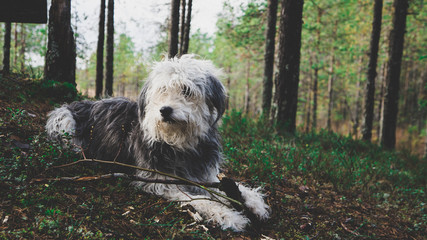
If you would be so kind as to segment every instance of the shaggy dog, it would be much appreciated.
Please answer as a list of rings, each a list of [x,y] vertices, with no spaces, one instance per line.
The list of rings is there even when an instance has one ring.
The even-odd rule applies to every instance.
[[[95,101],[81,101],[62,106],[49,113],[46,129],[49,136],[60,141],[67,132],[72,138],[73,144],[81,146],[89,157],[111,161],[116,160],[124,161],[138,166],[172,174],[197,182],[218,182],[219,167],[223,160],[218,129],[218,123],[225,110],[225,88],[219,80],[222,72],[209,61],[196,59],[190,55],[185,55],[180,58],[168,59],[155,63],[136,102],[123,98],[112,98]],[[243,213],[218,202],[209,200],[212,196],[206,191],[193,186],[182,186],[167,184],[135,182],[134,184],[146,192],[162,196],[169,200],[188,202],[206,221],[218,224],[224,229],[230,228],[241,232],[250,221]],[[269,209],[258,189],[253,189],[237,184],[247,208],[260,219],[268,219]],[[136,174],[145,178],[168,179],[158,174],[137,170]]]

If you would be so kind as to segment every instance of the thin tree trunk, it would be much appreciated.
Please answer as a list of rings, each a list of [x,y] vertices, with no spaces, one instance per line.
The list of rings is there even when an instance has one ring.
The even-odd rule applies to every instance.
[[[180,20],[181,18],[180,29],[180,45],[179,43],[180,48],[179,51],[180,55],[183,55],[184,36],[185,34],[185,22],[186,4],[186,0],[181,0],[181,13]]]
[[[333,85],[335,76],[334,75],[335,55],[334,51],[335,47],[333,46],[332,45],[331,52],[331,59],[329,71],[328,86],[328,93],[329,101],[327,115],[327,125],[326,127],[328,131],[331,131],[331,125],[332,111],[334,103],[333,92]],[[337,38],[336,37],[336,33],[338,24],[338,21],[335,21],[334,29],[333,34],[333,39]]]
[[[353,130],[353,134],[357,140],[358,138],[359,118],[360,106],[360,83],[361,81],[360,76],[359,78],[356,85],[357,90],[355,98],[355,105],[356,103],[355,110],[354,119]],[[360,69],[359,72],[361,72]]]
[[[393,28],[390,34],[389,55],[389,62],[387,70],[387,77],[386,82],[387,86],[384,100],[383,123],[381,145],[387,149],[394,149],[396,141],[396,131],[398,107],[399,87],[402,57],[404,42],[404,37],[406,26],[406,18],[408,6],[408,0],[394,0],[393,5],[394,9],[393,24]]]
[[[75,85],[76,57],[76,48],[73,30],[71,27],[71,0],[56,0],[52,2],[49,13],[48,36],[48,45],[45,60],[45,79],[61,82],[67,82]]]
[[[106,79],[105,94],[108,96],[113,96],[113,84],[114,78],[113,80],[114,72],[114,0],[109,0],[108,3],[107,29],[107,41],[106,46],[107,50],[106,55]]]
[[[320,28],[317,28],[316,33],[316,41],[315,45],[316,53],[315,51],[316,56],[315,58],[316,60],[314,72],[313,93],[313,107],[312,126],[312,131],[316,131],[317,125],[317,105],[318,85],[319,65],[320,64],[319,60],[320,46],[321,37],[320,36]],[[317,21],[317,23],[320,27],[321,23],[321,18],[323,13],[322,9],[318,8]]]
[[[312,120],[312,131],[316,131],[317,125],[317,104],[318,86],[318,74],[319,68],[316,66],[314,70],[314,76],[312,89],[313,95],[313,106],[312,115],[313,113]]]
[[[247,72],[246,79],[245,91],[244,108],[244,112],[247,114],[249,114],[250,110],[250,94],[249,92],[250,88],[250,84],[249,80],[250,76],[250,69],[251,63],[250,58],[247,63],[247,67],[246,74]]]
[[[296,119],[298,96],[299,73],[301,40],[302,18],[304,0],[281,0],[282,8],[280,21],[279,66],[279,74],[276,88],[278,133],[282,134],[283,132],[294,133],[296,128]]]
[[[365,94],[364,117],[362,131],[362,135],[363,140],[367,141],[371,141],[372,136],[373,120],[374,116],[375,88],[375,79],[377,75],[376,69],[377,67],[378,52],[381,29],[382,9],[383,5],[383,0],[375,0],[374,7],[372,28],[370,46],[369,61],[367,75],[367,81]]]
[[[191,18],[192,6],[192,0],[188,0],[188,4],[187,17],[185,27],[184,42],[183,47],[182,54],[186,54],[188,53],[190,37]]]
[[[273,78],[274,66],[275,40],[276,30],[277,12],[278,0],[268,0],[268,9],[266,39],[265,51],[264,60],[264,68],[263,87],[262,108],[263,114],[268,118],[270,115],[271,104],[272,98]]]
[[[169,45],[169,58],[171,58],[175,57],[178,53],[178,43],[179,23],[179,12],[180,0],[171,0],[171,22],[170,26]]]
[[[105,0],[101,0],[100,9],[98,34],[97,51],[96,77],[96,89],[95,96],[96,98],[100,98],[103,92],[103,82],[104,60],[104,52],[105,30],[105,9],[106,5]]]
[[[379,125],[378,123],[377,131],[378,139],[381,139],[382,125],[383,108],[384,100],[384,94],[385,82],[387,70],[386,62],[384,62],[381,67],[381,79],[380,84],[381,88],[380,89],[380,93],[378,109],[378,119]]]
[[[10,58],[11,32],[11,24],[12,23],[9,22],[5,23],[5,32],[3,50],[3,55],[4,53],[3,60],[3,75],[9,75],[10,73]]]
[[[14,50],[13,65],[15,66],[17,65],[18,51],[18,47],[19,43],[18,38],[18,23],[15,23],[14,26],[14,42],[15,42],[14,46]]]
[[[25,59],[26,45],[25,26],[22,22],[20,25],[21,32],[20,33],[20,45],[21,47],[19,53],[20,51],[20,61],[21,73],[24,73],[25,71]]]

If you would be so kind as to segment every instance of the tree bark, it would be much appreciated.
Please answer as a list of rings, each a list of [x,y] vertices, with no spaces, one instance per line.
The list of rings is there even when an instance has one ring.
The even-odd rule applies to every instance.
[[[19,53],[20,57],[20,61],[21,73],[24,73],[25,71],[25,61],[26,43],[26,34],[25,29],[26,29],[24,24],[22,22],[20,25],[21,32],[20,33],[20,43],[21,47]]]
[[[369,61],[367,75],[367,82],[365,92],[364,116],[362,131],[362,139],[366,141],[371,141],[372,135],[373,122],[374,114],[374,107],[375,83],[375,79],[377,75],[376,69],[377,67],[378,52],[381,29],[382,9],[383,5],[383,0],[375,0],[374,6],[372,28],[370,46]]]
[[[301,39],[302,17],[304,0],[281,0],[282,7],[280,21],[279,71],[279,74],[276,88],[277,104],[278,111],[277,113],[278,131],[280,134],[284,132],[294,133],[296,128],[296,119],[298,95],[299,74]]]
[[[268,118],[270,115],[272,96],[273,80],[274,64],[275,42],[276,28],[277,14],[278,0],[268,0],[268,9],[266,39],[265,51],[264,60],[264,66],[263,89],[262,108],[263,114]]]
[[[319,67],[320,63],[319,59],[320,49],[320,45],[321,37],[320,32],[320,28],[321,27],[317,27],[316,33],[316,37],[315,50],[316,48],[315,55],[315,61],[316,59],[314,72],[313,93],[313,106],[312,127],[312,131],[316,131],[317,125],[317,110],[318,104],[317,106],[318,86]],[[319,7],[318,6],[317,22],[318,26],[322,25],[321,24],[321,19],[323,12],[323,10]]]
[[[12,23],[9,22],[5,23],[5,32],[3,50],[3,55],[4,53],[3,60],[3,75],[9,75],[10,71],[10,56],[11,38],[11,24]]]
[[[184,36],[185,34],[185,22],[186,4],[186,0],[181,0],[181,13],[180,20],[181,18],[180,29],[180,42],[179,47],[180,45],[179,54],[180,56],[183,55]]]
[[[104,51],[105,31],[105,9],[106,5],[105,0],[101,0],[100,8],[99,23],[99,29],[97,47],[97,53],[96,74],[96,88],[95,97],[99,99],[102,95],[103,91],[103,84],[104,58],[103,60],[104,55]]]
[[[332,46],[331,51],[331,59],[329,71],[328,86],[328,95],[329,101],[328,105],[327,118],[327,124],[326,129],[331,132],[332,126],[331,128],[332,120],[332,111],[334,103],[333,86],[335,78],[334,74],[335,56],[334,49],[335,51],[335,46]],[[333,33],[333,39],[337,38],[336,37],[337,28],[338,24],[338,21],[335,21],[335,23]]]
[[[404,42],[404,37],[406,26],[406,18],[408,6],[408,0],[394,0],[393,5],[394,10],[393,23],[393,28],[390,33],[389,54],[389,58],[387,70],[386,87],[384,102],[382,136],[380,141],[382,146],[387,149],[394,149],[396,141],[396,131],[398,107],[399,87],[402,57]]]
[[[44,71],[45,75],[45,79],[61,82],[67,82],[76,85],[75,81],[76,61],[76,48],[73,30],[71,27],[71,0],[53,0],[49,11],[48,38],[48,45],[45,60],[45,67]]]
[[[106,66],[106,79],[105,94],[108,96],[113,96],[113,90],[114,62],[114,0],[109,0],[108,3],[108,7],[107,28],[107,39]]]
[[[192,0],[188,0],[187,18],[186,19],[185,30],[183,47],[182,54],[186,54],[188,53],[190,37],[191,18],[192,6]]]
[[[171,58],[175,57],[178,53],[178,44],[179,24],[179,12],[180,0],[171,0],[171,22],[170,26],[169,45],[169,58]]]

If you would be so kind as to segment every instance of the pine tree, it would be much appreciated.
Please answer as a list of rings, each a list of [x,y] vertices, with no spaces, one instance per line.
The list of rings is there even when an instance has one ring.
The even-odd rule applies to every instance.
[[[96,91],[95,96],[96,98],[100,98],[102,94],[103,88],[103,73],[104,69],[103,65],[104,61],[103,56],[104,58],[104,51],[105,29],[105,6],[106,8],[105,0],[101,0],[100,8],[99,23],[99,29],[97,47],[96,79]]]
[[[268,0],[268,9],[266,39],[265,51],[264,60],[265,65],[264,65],[263,88],[263,93],[262,104],[263,114],[269,117],[271,107],[272,95],[273,80],[274,62],[275,44],[276,28],[277,12],[278,0]]]
[[[298,94],[299,75],[300,55],[301,41],[302,17],[304,0],[281,0],[282,7],[280,21],[279,63],[279,73],[276,88],[277,114],[278,128],[280,134],[283,131],[290,133],[294,133],[296,128],[296,118]]]
[[[61,82],[67,82],[75,85],[76,57],[76,48],[73,30],[71,27],[71,0],[53,0],[49,11],[48,38],[48,44],[45,62],[45,79]]]
[[[383,0],[375,0],[374,6],[372,28],[370,45],[369,62],[367,76],[367,81],[365,93],[364,119],[362,130],[363,140],[370,141],[372,137],[372,131],[374,112],[374,105],[375,83],[375,79],[377,75],[376,69],[377,67],[378,52],[381,29],[382,9],[383,4]]]
[[[113,85],[114,63],[114,0],[109,0],[108,3],[108,7],[107,28],[107,40],[106,67],[106,78],[105,95],[110,96],[114,95],[113,94]]]
[[[384,99],[384,104],[382,118],[383,119],[382,124],[381,136],[380,141],[382,146],[388,149],[394,149],[396,141],[396,131],[398,107],[399,87],[399,82],[400,78],[402,57],[404,42],[404,37],[406,26],[406,18],[408,6],[408,0],[394,0],[393,5],[394,10],[393,23],[393,28],[390,33],[389,44],[389,56],[386,80],[386,87]]]

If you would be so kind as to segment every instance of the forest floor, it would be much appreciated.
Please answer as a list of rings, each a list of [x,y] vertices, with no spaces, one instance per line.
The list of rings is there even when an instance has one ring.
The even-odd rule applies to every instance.
[[[83,156],[47,140],[44,128],[47,113],[61,102],[55,94],[49,93],[49,87],[43,86],[40,81],[13,75],[0,78],[0,239],[104,239],[108,238],[133,239],[360,239],[426,239],[427,210],[425,205],[426,169],[425,161],[391,152],[385,152],[379,148],[332,135],[302,135],[280,138],[265,132],[265,125],[259,126],[260,132],[255,132],[259,123],[246,119],[234,111],[225,117],[223,130],[225,155],[229,159],[223,168],[227,176],[251,186],[263,186],[267,202],[271,207],[271,217],[268,221],[247,227],[247,232],[237,233],[228,230],[223,230],[211,223],[195,222],[190,215],[191,209],[181,207],[179,203],[169,202],[161,198],[139,191],[130,185],[130,181],[123,179],[108,179],[89,181],[65,181],[33,182],[34,179],[53,177],[95,176],[105,172],[102,165],[86,165],[78,164],[65,168],[52,168],[52,166],[73,162]],[[365,168],[367,153],[380,154],[384,161],[374,162],[369,168]]]

